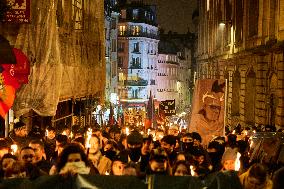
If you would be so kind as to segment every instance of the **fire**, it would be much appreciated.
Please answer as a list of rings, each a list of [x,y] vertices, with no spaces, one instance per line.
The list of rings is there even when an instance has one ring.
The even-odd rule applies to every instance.
[[[107,171],[106,170],[105,175],[109,175],[111,174]]]
[[[12,144],[14,145],[11,145],[11,147],[12,153],[11,151],[12,155],[15,155],[18,149],[18,146],[16,144]]]
[[[86,148],[90,148],[91,146],[90,141],[92,134],[92,130],[93,129],[89,128],[86,133],[87,137],[85,146]]]
[[[241,166],[241,164],[240,159],[241,155],[238,151],[237,156],[237,157],[235,161],[235,171],[239,171],[239,170]]]
[[[195,176],[196,175],[194,169],[194,168],[191,164],[190,168],[191,176]]]
[[[67,134],[65,130],[64,132],[63,130],[62,135],[66,135],[67,137]]]
[[[130,134],[129,129],[130,128],[126,127],[126,131],[125,131],[127,136]]]
[[[49,134],[47,128],[46,130],[45,135],[47,138],[48,134]]]

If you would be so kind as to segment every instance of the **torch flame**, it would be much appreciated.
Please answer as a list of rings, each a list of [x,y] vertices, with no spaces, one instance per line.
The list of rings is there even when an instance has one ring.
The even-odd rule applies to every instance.
[[[129,129],[130,128],[126,127],[126,132],[125,130],[127,137],[129,134]]]
[[[86,136],[87,134],[86,145],[85,144],[86,148],[90,148],[91,146],[90,141],[92,133],[92,129],[90,127],[87,131]]]
[[[45,135],[47,138],[48,134],[49,134],[47,128],[46,130]]]
[[[191,176],[195,176],[195,173],[194,168],[191,164],[190,168]]]
[[[18,146],[16,144],[12,144],[14,145],[11,145],[11,147],[12,153],[11,151],[12,155],[15,155],[18,149]]]
[[[106,170],[105,175],[109,175],[111,174],[107,171]]]
[[[239,170],[241,166],[241,164],[240,159],[241,155],[238,151],[237,156],[237,157],[235,161],[235,171],[239,171]]]

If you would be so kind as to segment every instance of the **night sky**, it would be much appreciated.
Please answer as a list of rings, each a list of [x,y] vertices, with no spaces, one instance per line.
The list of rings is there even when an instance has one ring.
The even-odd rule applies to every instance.
[[[143,0],[148,4],[153,4],[157,5],[157,9],[158,23],[161,27],[165,29],[166,32],[170,30],[174,32],[182,33],[186,33],[188,30],[192,32],[194,31],[194,27],[192,23],[192,14],[195,9],[196,9],[197,5],[197,0]]]

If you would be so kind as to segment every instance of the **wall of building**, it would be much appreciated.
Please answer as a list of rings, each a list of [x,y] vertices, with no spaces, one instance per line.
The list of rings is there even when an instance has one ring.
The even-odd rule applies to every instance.
[[[239,122],[244,126],[274,125],[279,128],[284,126],[284,108],[283,104],[284,96],[283,83],[284,79],[283,58],[284,20],[284,0],[261,1],[257,0],[246,0],[242,1],[236,0],[229,1],[223,0],[201,0],[199,3],[199,29],[197,58],[198,72],[198,78],[202,79],[207,78],[220,78],[227,79],[228,83],[227,113],[226,118],[227,124],[234,126]],[[221,22],[225,22],[225,25],[220,25]]]
[[[140,4],[136,6],[130,5],[122,8],[120,20],[118,24],[118,91],[121,101],[127,103],[127,102],[136,103],[143,103],[147,102],[151,91],[153,96],[156,97],[156,83],[158,48],[158,27],[154,24],[154,20],[155,16],[150,14],[154,14],[149,7]],[[141,15],[147,15],[147,17],[140,17],[139,11],[144,13]]]

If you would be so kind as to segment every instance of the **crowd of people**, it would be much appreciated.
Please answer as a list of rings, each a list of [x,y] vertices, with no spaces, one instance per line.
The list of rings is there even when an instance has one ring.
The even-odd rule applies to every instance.
[[[227,131],[226,137],[218,136],[212,139],[208,144],[204,145],[201,136],[197,133],[179,129],[178,125],[173,125],[166,129],[164,127],[157,129],[140,130],[136,128],[120,127],[116,125],[112,126],[107,126],[103,128],[91,126],[86,129],[76,125],[72,127],[72,130],[67,127],[64,131],[58,132],[55,128],[48,126],[44,132],[39,128],[34,128],[28,133],[27,126],[22,122],[16,122],[14,128],[8,138],[0,138],[0,178],[5,179],[22,177],[31,179],[35,179],[44,175],[54,175],[58,174],[64,176],[80,174],[103,175],[129,175],[144,179],[149,175],[190,176],[198,177],[203,180],[208,175],[215,172],[226,171],[238,171],[239,178],[240,182],[245,189],[251,188],[276,189],[284,188],[283,181],[284,168],[279,165],[276,171],[270,172],[266,165],[260,162],[250,161],[249,146],[250,148],[249,133],[254,133],[248,128],[242,131]]]

